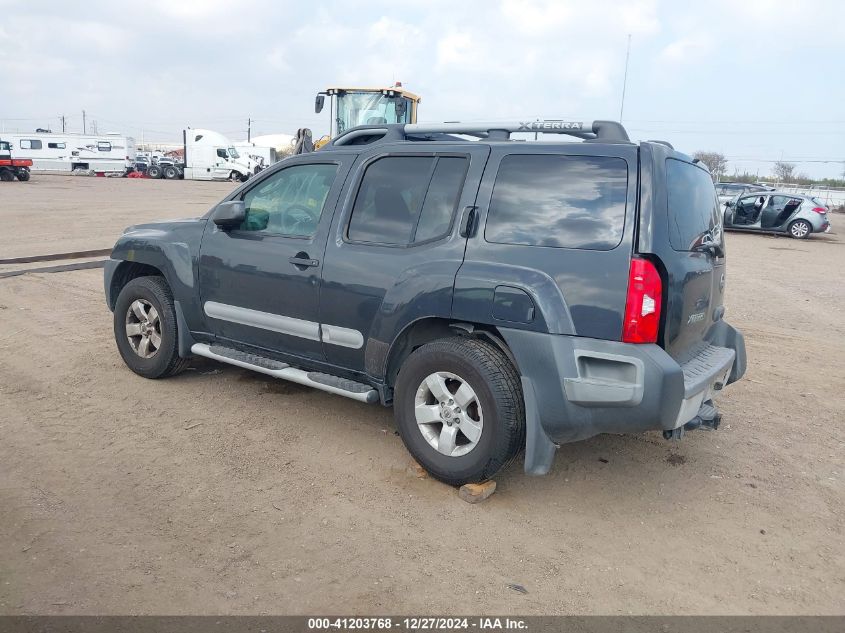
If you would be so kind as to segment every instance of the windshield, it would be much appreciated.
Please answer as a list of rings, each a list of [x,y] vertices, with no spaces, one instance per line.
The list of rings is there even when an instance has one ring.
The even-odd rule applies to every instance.
[[[240,156],[236,149],[233,147],[229,147],[228,150],[229,155],[234,159],[238,159]]]
[[[353,127],[360,125],[375,125],[395,123],[408,123],[411,112],[411,103],[410,99],[403,97],[390,98],[380,93],[348,92],[337,96],[336,133],[339,134]],[[396,106],[399,101],[404,102],[404,111],[401,115],[397,114]]]

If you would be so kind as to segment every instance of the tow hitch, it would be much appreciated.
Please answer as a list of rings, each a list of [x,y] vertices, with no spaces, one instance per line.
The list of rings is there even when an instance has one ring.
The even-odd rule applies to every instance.
[[[686,431],[690,431],[698,429],[711,430],[717,430],[721,422],[721,415],[716,408],[712,401],[707,401],[702,406],[696,416],[685,424],[675,429],[663,431],[663,437],[667,440],[680,440],[684,435]]]

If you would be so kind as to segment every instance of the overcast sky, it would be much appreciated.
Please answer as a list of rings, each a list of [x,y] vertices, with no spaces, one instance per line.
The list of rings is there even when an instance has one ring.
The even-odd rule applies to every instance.
[[[177,0],[50,2],[0,0],[0,131],[29,131],[41,126],[61,130],[60,115],[68,116],[68,131],[81,131],[83,108],[102,132],[118,131],[148,140],[177,140],[184,126],[215,128],[236,140],[245,138],[247,117],[254,118],[253,134],[286,132],[308,125],[319,135],[327,130],[328,112],[313,114],[314,94],[330,85],[387,85],[396,79],[421,96],[420,121],[544,118],[619,119],[628,33],[633,35],[623,121],[634,139],[666,139],[683,151],[714,150],[727,154],[730,168],[769,174],[773,160],[798,162],[798,171],[815,176],[841,176],[845,164],[845,0],[709,0],[705,2],[642,0],[540,0],[384,2]]]

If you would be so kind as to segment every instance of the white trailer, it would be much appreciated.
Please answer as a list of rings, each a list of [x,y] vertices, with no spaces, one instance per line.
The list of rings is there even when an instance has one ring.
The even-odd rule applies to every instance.
[[[217,132],[205,129],[190,128],[183,131],[184,151],[184,178],[194,180],[238,180],[245,181],[260,170],[259,164],[250,157],[241,155],[228,138]]]
[[[118,174],[125,174],[134,164],[136,149],[134,138],[117,134],[94,135],[48,133],[10,134],[3,136],[11,142],[15,156],[32,160],[32,172],[60,172],[94,173],[98,172]]]

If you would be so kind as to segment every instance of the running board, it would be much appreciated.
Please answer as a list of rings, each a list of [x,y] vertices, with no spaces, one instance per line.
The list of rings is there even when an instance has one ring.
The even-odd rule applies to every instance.
[[[319,372],[307,372],[276,360],[220,346],[197,343],[191,347],[191,353],[201,356],[275,377],[366,403],[374,403],[378,401],[378,392],[370,386],[350,380]]]

